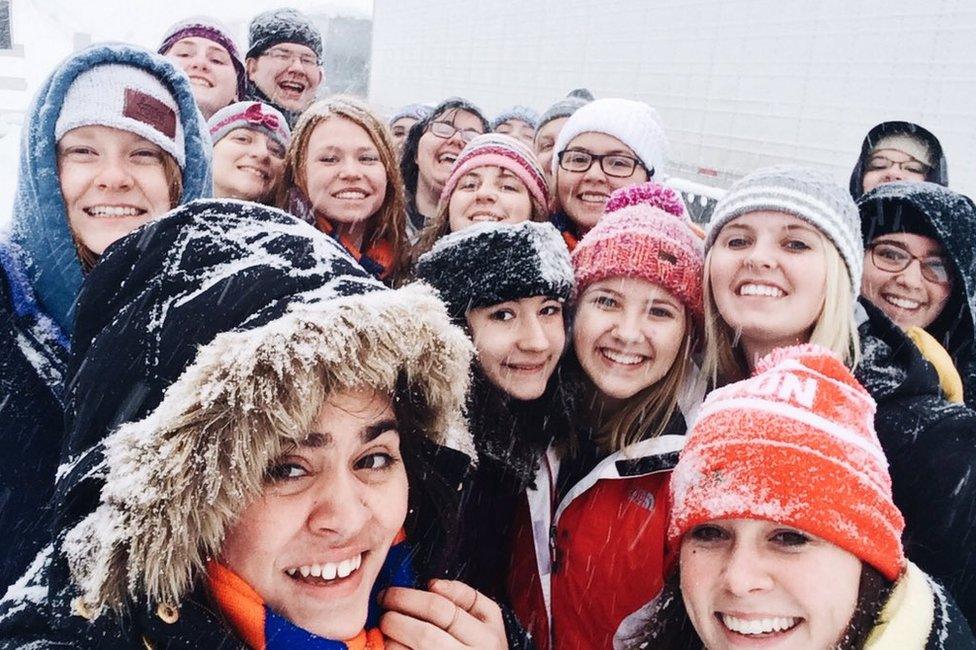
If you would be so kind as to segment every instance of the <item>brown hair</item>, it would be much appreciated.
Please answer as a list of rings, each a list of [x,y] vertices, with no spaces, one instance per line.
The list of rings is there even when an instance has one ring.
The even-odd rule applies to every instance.
[[[406,235],[404,188],[393,138],[386,123],[367,105],[356,98],[345,96],[336,96],[313,104],[302,114],[294,130],[285,158],[285,166],[279,186],[275,203],[279,208],[289,210],[290,191],[297,187],[308,199],[308,190],[305,175],[306,157],[312,133],[318,125],[333,117],[349,120],[366,131],[377,150],[387,177],[387,188],[383,202],[375,214],[370,216],[364,234],[361,249],[364,253],[375,243],[384,240],[390,244],[393,251],[393,259],[389,270],[391,279],[398,279],[406,265],[409,246]]]
[[[436,213],[427,223],[419,235],[418,239],[412,250],[411,261],[414,265],[419,257],[430,250],[438,240],[451,232],[449,220],[449,207],[451,196],[443,197],[439,202]],[[531,208],[530,220],[536,222],[545,222],[549,220],[549,214],[548,207],[537,202],[530,194]]]
[[[176,160],[168,153],[162,152],[162,165],[168,188],[170,204],[169,209],[173,209],[179,204],[182,197],[183,187],[182,170]],[[73,240],[78,258],[85,274],[91,271],[98,261],[100,256],[83,244],[77,233],[71,230]]]

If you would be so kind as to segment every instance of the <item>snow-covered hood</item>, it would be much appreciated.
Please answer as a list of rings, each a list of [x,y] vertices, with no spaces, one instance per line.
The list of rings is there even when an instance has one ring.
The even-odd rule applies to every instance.
[[[88,277],[78,303],[78,326],[70,367],[73,376],[68,396],[68,458],[58,473],[59,528],[68,531],[63,545],[75,585],[95,612],[104,605],[118,607],[130,597],[176,604],[190,590],[206,559],[218,553],[227,527],[262,490],[266,469],[286,445],[296,443],[308,432],[326,394],[335,389],[367,386],[390,391],[404,384],[419,406],[418,446],[439,456],[469,461],[474,451],[463,415],[472,345],[428,286],[416,284],[392,291],[368,275],[335,241],[286,213],[243,201],[195,201],[142,228],[111,247]],[[411,503],[442,480],[442,491],[458,494],[458,482],[448,485],[429,454],[413,466],[428,474],[421,481],[411,474]]]
[[[119,63],[144,69],[160,79],[170,90],[176,100],[185,136],[186,167],[183,173],[183,202],[210,195],[212,191],[210,168],[212,145],[203,119],[196,105],[188,79],[165,58],[138,47],[122,44],[103,44],[93,46],[73,55],[61,63],[40,89],[27,113],[29,118],[22,134],[18,183],[13,207],[12,238],[21,253],[32,286],[42,307],[66,333],[71,330],[73,305],[83,282],[83,274],[69,227],[57,170],[55,127],[67,91],[78,75],[100,64]]]

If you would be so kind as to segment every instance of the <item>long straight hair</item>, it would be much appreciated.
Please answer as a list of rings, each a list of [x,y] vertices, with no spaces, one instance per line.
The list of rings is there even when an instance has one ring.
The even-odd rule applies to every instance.
[[[405,228],[405,212],[404,189],[393,138],[384,120],[365,104],[356,98],[344,96],[338,96],[313,103],[300,117],[293,133],[285,158],[285,166],[277,193],[276,206],[288,211],[293,188],[300,190],[306,199],[310,199],[305,170],[310,139],[313,132],[318,125],[330,119],[344,119],[352,122],[366,131],[377,150],[387,178],[387,187],[383,202],[375,213],[369,216],[364,233],[361,249],[364,254],[373,245],[381,240],[389,243],[393,252],[393,260],[389,269],[391,278],[398,278],[404,268],[409,251]]]
[[[860,358],[860,345],[854,314],[854,297],[847,267],[834,245],[818,231],[822,241],[826,266],[826,275],[822,308],[807,342],[824,346],[839,356],[848,367],[855,368]],[[702,371],[714,387],[749,377],[750,366],[733,327],[724,319],[715,304],[710,277],[713,248],[706,254],[704,266],[704,283],[705,349]]]

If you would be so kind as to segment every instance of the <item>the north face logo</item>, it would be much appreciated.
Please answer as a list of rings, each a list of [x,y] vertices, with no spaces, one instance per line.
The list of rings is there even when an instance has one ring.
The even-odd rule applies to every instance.
[[[176,133],[176,121],[177,117],[175,111],[158,99],[136,89],[126,88],[123,116],[142,122],[152,127],[169,138],[174,140]]]
[[[654,511],[655,502],[655,498],[653,494],[642,488],[635,488],[629,493],[628,500],[643,508],[650,511]]]

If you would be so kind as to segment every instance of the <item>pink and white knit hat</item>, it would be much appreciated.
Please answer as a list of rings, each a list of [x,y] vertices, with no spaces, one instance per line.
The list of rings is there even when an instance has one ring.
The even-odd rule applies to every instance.
[[[534,202],[544,211],[548,210],[550,199],[548,185],[534,154],[523,144],[511,136],[495,133],[487,133],[476,137],[464,147],[453,166],[440,198],[442,204],[449,200],[459,180],[471,170],[485,166],[498,166],[511,172],[525,184]]]
[[[286,119],[278,110],[271,106],[257,101],[244,101],[232,104],[216,112],[208,121],[208,128],[214,145],[232,131],[239,128],[245,128],[261,132],[280,144],[286,150],[292,136]]]
[[[757,519],[784,524],[814,535],[846,550],[877,569],[890,580],[896,580],[905,565],[901,536],[905,521],[893,501],[887,461],[874,429],[875,402],[835,354],[820,346],[808,344],[776,350],[758,362],[753,377],[710,392],[692,428],[671,479],[672,512],[667,536],[669,545],[676,551],[684,535],[697,525],[720,519]]]
[[[588,285],[607,278],[622,277],[639,278],[662,287],[678,298],[689,312],[700,320],[703,311],[702,282],[704,259],[702,231],[688,217],[682,201],[674,190],[652,182],[648,182],[616,190],[611,196],[597,225],[586,234],[575,247],[572,257],[578,293],[582,293]]]

